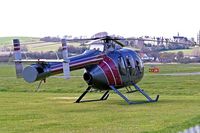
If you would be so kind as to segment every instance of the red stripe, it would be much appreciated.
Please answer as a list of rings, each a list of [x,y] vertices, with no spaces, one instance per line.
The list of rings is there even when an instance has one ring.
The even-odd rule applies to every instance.
[[[110,67],[111,68],[114,75],[114,77],[116,81],[116,85],[122,85],[122,81],[118,68],[112,58],[108,57],[106,57],[105,56],[104,61],[106,61],[106,62]]]
[[[63,69],[60,69],[52,71],[53,74],[59,74],[63,72]]]
[[[106,77],[107,77],[109,84],[110,85],[115,85],[114,77],[113,77],[111,72],[107,64],[103,61],[99,64],[100,68],[104,71]]]

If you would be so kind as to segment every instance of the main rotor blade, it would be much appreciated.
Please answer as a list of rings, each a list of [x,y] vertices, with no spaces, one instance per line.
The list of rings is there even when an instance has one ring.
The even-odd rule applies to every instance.
[[[95,39],[97,40],[92,40],[86,43],[83,44],[89,45],[96,42],[103,40],[101,39]]]
[[[102,40],[103,41],[107,42],[112,41],[123,47],[126,46],[121,42],[118,40],[124,40],[126,39],[114,38],[109,36],[105,36],[105,37],[89,38],[83,39],[73,39],[67,40],[68,42],[81,41],[90,41],[84,44],[89,45],[91,44]]]
[[[118,44],[122,47],[126,46],[121,42],[116,39],[113,39],[111,40]]]
[[[125,40],[131,41],[131,40],[135,41],[134,40],[142,41],[146,41],[157,42],[161,42],[175,44],[185,44],[186,45],[190,43],[185,43],[181,42],[168,40],[165,39],[161,40],[163,39],[159,40],[155,39],[151,39],[137,38],[126,38]],[[192,43],[192,42],[191,41],[191,43]]]

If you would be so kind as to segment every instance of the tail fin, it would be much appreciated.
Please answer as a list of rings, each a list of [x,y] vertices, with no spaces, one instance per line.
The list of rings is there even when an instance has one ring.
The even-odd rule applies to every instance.
[[[22,57],[20,47],[20,43],[19,39],[13,39],[14,50],[15,62],[16,76],[18,78],[22,78],[22,74],[23,68],[22,62],[19,61],[23,58]]]
[[[67,46],[66,39],[63,39],[61,40],[62,44],[62,53],[64,61],[63,64],[63,72],[66,79],[69,79],[70,77],[70,70],[69,63],[68,54],[68,50]]]

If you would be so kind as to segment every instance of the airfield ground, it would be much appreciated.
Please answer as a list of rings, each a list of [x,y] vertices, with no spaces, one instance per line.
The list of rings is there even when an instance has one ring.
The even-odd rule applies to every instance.
[[[31,84],[26,83],[21,79],[17,79],[13,76],[15,72],[13,66],[5,64],[0,64],[0,133],[19,133],[26,132],[37,133],[58,132],[60,133],[71,132],[135,132],[152,133],[150,132],[165,133],[182,131],[185,129],[196,125],[200,125],[200,75],[180,75],[176,76],[164,75],[160,75],[148,72],[150,65],[145,65],[145,75],[143,80],[138,85],[146,91],[153,97],[160,93],[160,100],[156,103],[132,105],[127,105],[118,95],[111,93],[107,101],[87,103],[73,103],[76,99],[87,86],[81,77],[74,77],[69,80],[54,78],[49,78],[46,84],[43,84],[40,92],[34,92],[37,83]],[[163,65],[157,65],[160,69],[160,74],[171,73],[196,72],[200,72],[200,64],[165,64]],[[138,93],[126,95],[132,100],[144,100]],[[90,98],[97,98],[103,94],[93,92],[87,96]],[[82,70],[72,72],[72,75],[77,76],[81,76],[83,71]]]

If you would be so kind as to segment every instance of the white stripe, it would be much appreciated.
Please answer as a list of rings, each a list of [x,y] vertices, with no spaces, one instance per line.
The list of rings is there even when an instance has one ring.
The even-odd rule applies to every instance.
[[[122,78],[121,75],[117,66],[118,66],[115,61],[111,58],[107,56],[108,58],[112,60],[116,68],[117,68],[118,74],[120,78],[121,83],[122,85],[123,80],[122,82]]]
[[[112,70],[110,66],[104,61],[103,61],[108,67],[109,68],[114,79],[115,84],[116,86],[116,80]]]
[[[63,68],[63,67],[60,67],[56,68],[50,70],[53,71],[64,69]]]
[[[20,46],[15,46],[14,49],[18,48],[19,50],[20,48]]]
[[[66,48],[67,50],[67,46],[63,46],[62,48]]]

